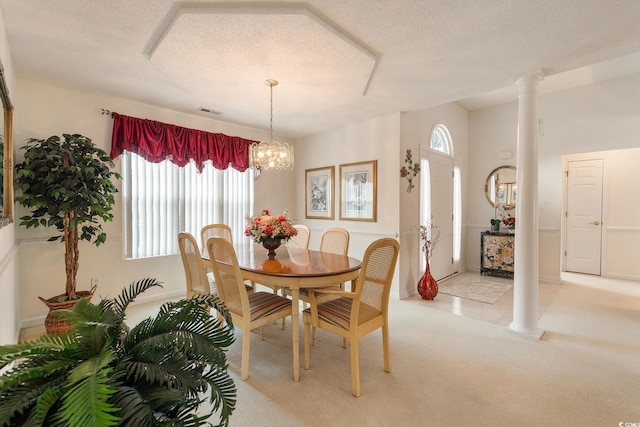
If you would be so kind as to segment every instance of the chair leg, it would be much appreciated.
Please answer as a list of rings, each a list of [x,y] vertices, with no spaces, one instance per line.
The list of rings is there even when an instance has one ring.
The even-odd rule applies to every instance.
[[[304,323],[304,367],[305,369],[309,369],[310,365],[310,324],[307,320]]]
[[[391,372],[390,354],[389,337],[389,333],[388,326],[385,321],[385,323],[382,328],[383,347],[384,363],[384,368],[385,372]]]
[[[352,385],[352,392],[353,396],[358,397],[360,396],[360,380],[359,369],[358,346],[358,340],[351,338],[351,349],[350,353],[351,363]]]
[[[251,331],[248,327],[243,330],[242,352],[241,361],[241,380],[245,381],[248,377],[249,364],[250,344],[250,337]]]

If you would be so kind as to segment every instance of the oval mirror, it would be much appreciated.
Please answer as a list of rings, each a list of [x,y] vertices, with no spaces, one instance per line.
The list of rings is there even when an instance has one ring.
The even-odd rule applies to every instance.
[[[485,188],[485,194],[491,205],[495,207],[498,204],[502,204],[505,210],[514,209],[516,204],[517,187],[516,182],[516,167],[512,166],[502,166],[493,170],[486,179]]]

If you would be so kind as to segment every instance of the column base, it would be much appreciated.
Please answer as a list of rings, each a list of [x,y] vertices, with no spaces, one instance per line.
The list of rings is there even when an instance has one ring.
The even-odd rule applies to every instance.
[[[528,338],[539,340],[541,339],[545,331],[539,328],[534,329],[522,328],[518,328],[513,322],[508,326],[508,330]]]

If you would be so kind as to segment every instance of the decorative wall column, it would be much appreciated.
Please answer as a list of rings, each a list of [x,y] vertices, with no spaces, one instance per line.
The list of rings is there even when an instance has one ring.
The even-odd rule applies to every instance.
[[[519,94],[517,144],[517,185],[515,259],[513,320],[509,328],[516,332],[540,339],[543,332],[538,326],[538,305],[539,301],[538,262],[538,157],[537,143],[538,132],[537,87],[538,83],[543,77],[540,72],[522,77],[516,80]]]

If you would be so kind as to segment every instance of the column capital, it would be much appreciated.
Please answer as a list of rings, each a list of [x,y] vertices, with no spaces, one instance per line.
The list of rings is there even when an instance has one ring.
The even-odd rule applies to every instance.
[[[544,78],[544,72],[540,71],[530,73],[514,77],[514,81],[520,90],[531,89],[535,88],[538,82],[542,81]]]

